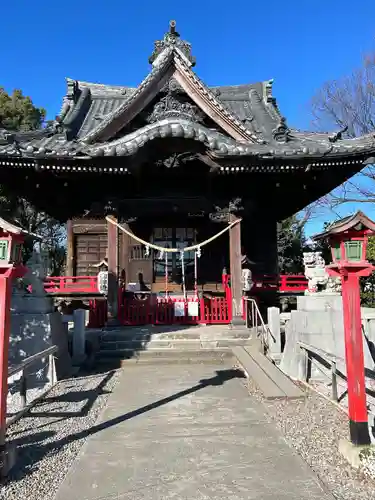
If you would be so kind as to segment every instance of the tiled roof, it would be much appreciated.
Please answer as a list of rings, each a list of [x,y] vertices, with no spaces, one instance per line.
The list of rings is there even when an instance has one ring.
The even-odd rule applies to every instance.
[[[373,134],[354,139],[343,139],[340,134],[326,134],[291,130],[280,113],[272,93],[272,81],[232,86],[207,87],[191,69],[192,58],[189,44],[175,43],[177,34],[171,33],[158,43],[153,58],[152,70],[137,88],[85,82],[67,79],[67,90],[59,120],[52,127],[33,133],[11,133],[0,130],[0,158],[71,158],[79,156],[130,156],[135,154],[144,146],[157,138],[178,137],[197,141],[204,145],[208,153],[219,161],[230,159],[253,159],[264,160],[279,159],[315,161],[338,161],[360,157],[359,163],[364,159],[375,154],[375,140]],[[158,99],[158,92],[176,76],[177,84],[182,86],[181,92],[192,92],[189,97],[199,94],[205,112],[216,124],[214,129],[202,122],[186,119],[186,114],[177,115],[151,123],[142,123],[134,130],[125,128],[148,104]]]

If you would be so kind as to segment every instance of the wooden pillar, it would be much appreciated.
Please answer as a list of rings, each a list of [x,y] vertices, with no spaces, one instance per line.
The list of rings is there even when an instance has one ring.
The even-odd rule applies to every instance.
[[[110,222],[107,222],[107,246],[108,268],[108,322],[114,322],[117,320],[118,298],[118,227]],[[117,223],[117,219],[113,216],[109,216],[113,221]]]
[[[239,222],[233,226],[229,230],[230,261],[231,288],[232,292],[232,324],[237,325],[244,325],[245,323],[242,316],[243,307],[242,300],[242,278],[241,255],[241,222]],[[230,223],[238,219],[234,214],[230,214]]]
[[[74,238],[73,226],[73,222],[70,218],[67,222],[67,251],[66,272],[66,276],[73,276],[74,274],[75,254],[74,256],[75,251]]]
[[[125,281],[125,287],[129,282],[129,270],[130,254],[130,250],[131,238],[124,231],[120,231],[119,236],[119,246],[120,250],[119,257],[119,271],[120,275],[124,273]],[[121,226],[130,231],[130,226],[126,223],[122,223]]]

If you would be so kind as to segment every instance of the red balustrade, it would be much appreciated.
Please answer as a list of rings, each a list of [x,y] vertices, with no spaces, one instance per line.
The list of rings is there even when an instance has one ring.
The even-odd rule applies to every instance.
[[[277,291],[281,293],[295,293],[304,292],[308,287],[308,280],[302,275],[281,275],[279,276],[266,275],[262,276],[254,276],[253,279],[254,284],[253,287],[253,292],[260,291]]]
[[[89,293],[98,294],[97,280],[97,276],[59,276],[57,277],[49,277],[45,279],[45,291],[48,293]],[[285,293],[289,292],[294,293],[302,292],[306,290],[308,285],[307,279],[302,275],[280,275],[279,277],[270,275],[253,276],[254,285],[253,288],[254,292],[259,291],[273,290]],[[229,275],[224,275],[228,277],[224,284],[223,280],[224,288],[227,288]]]
[[[119,304],[119,319],[122,324],[132,326],[150,324],[225,324],[230,323],[230,308],[226,297],[216,297],[196,299],[197,298],[188,298],[186,301],[181,298],[152,298],[150,297],[145,300],[138,300],[134,298],[122,298]]]
[[[279,282],[279,292],[304,292],[308,287],[308,280],[302,275],[281,275]]]
[[[46,293],[90,293],[97,294],[99,293],[97,285],[97,276],[58,276],[56,277],[46,277],[44,286]]]
[[[103,328],[106,324],[108,316],[107,305],[107,300],[101,299],[93,299],[89,301],[89,320],[87,326],[89,328]]]
[[[223,275],[223,284],[226,296],[196,299],[191,297],[186,301],[180,298],[169,297],[165,298],[150,296],[144,301],[133,298],[126,298],[121,290],[119,294],[119,319],[122,324],[132,326],[146,324],[225,324],[230,323],[232,314],[232,302],[229,275]],[[54,293],[98,294],[97,281],[97,276],[63,276],[61,277],[49,277],[45,279],[45,292]],[[303,275],[282,275],[278,276],[265,276],[253,277],[254,285],[252,290],[255,295],[257,291],[277,291],[281,293],[301,293],[307,289],[308,281]],[[101,328],[105,326],[107,319],[107,301],[102,299],[92,299],[89,303],[90,308],[88,328]],[[197,303],[196,315],[191,315],[193,306],[188,304]]]

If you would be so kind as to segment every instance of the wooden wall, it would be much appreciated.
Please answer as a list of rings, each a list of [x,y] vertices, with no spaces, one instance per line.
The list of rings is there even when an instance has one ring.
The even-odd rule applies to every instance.
[[[107,222],[103,219],[74,219],[68,223],[68,258],[67,275],[97,275],[98,269],[94,266],[106,257],[107,253]],[[71,225],[71,229],[69,231],[69,225]],[[70,257],[69,253],[73,254]]]
[[[96,266],[107,256],[108,232],[107,223],[104,219],[74,219],[68,222],[68,256],[67,275],[95,275],[99,272]],[[118,267],[116,275],[125,278],[126,282],[138,282],[139,274],[142,274],[144,282],[150,285],[154,280],[152,251],[148,257],[144,255],[145,248],[123,232],[119,231],[118,238]],[[229,238],[226,234],[202,248],[202,256],[198,262],[198,282],[203,283],[220,283],[223,266],[229,266]],[[186,222],[190,226],[197,228],[197,241],[203,241],[222,229],[223,225],[199,220]],[[140,237],[149,242],[152,236],[152,226],[150,222],[140,221],[132,224],[131,228],[127,227]],[[177,222],[178,227],[183,227],[184,221]],[[164,287],[164,277],[155,281],[161,281]],[[163,223],[159,221],[158,228]]]

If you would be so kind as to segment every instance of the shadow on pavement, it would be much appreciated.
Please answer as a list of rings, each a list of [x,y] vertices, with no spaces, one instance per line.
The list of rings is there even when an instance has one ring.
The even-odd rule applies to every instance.
[[[210,378],[201,380],[195,385],[191,387],[124,414],[110,420],[96,424],[90,428],[77,432],[56,440],[51,440],[45,443],[43,441],[51,438],[51,431],[46,431],[32,434],[12,440],[20,448],[20,464],[13,469],[8,478],[7,482],[18,481],[24,477],[34,472],[37,468],[36,464],[40,461],[47,455],[58,454],[61,449],[73,442],[85,439],[104,430],[148,412],[167,404],[180,398],[198,391],[210,386],[219,386],[232,379],[245,377],[241,370],[233,369],[216,370],[216,375]],[[41,412],[35,416],[60,417],[62,414],[58,412],[49,412],[45,413]],[[90,406],[85,406],[84,412],[87,414],[92,405]],[[66,398],[72,397],[79,398],[74,393],[70,396],[66,394]],[[69,417],[76,416],[73,414],[68,414]]]

